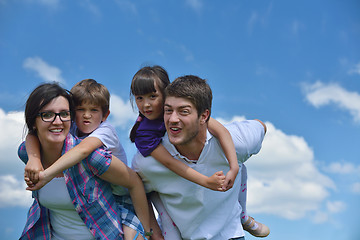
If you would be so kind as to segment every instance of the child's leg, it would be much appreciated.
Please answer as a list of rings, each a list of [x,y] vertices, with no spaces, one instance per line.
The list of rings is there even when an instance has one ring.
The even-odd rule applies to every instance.
[[[259,237],[264,237],[268,236],[270,232],[269,228],[265,225],[259,222],[255,221],[252,217],[247,215],[246,207],[247,189],[247,171],[246,167],[243,163],[240,167],[241,175],[241,187],[239,192],[238,201],[242,208],[241,218],[241,222],[243,226],[244,229],[254,236]]]
[[[125,240],[141,240],[145,239],[144,235],[144,229],[140,221],[135,214],[135,212],[130,196],[120,196],[114,195],[119,208],[121,212],[121,218]]]
[[[161,227],[163,235],[165,239],[166,240],[180,240],[182,239],[180,233],[180,232],[168,214],[158,194],[159,193],[154,192],[150,194],[150,198],[156,209],[159,215],[161,222]]]
[[[242,208],[241,218],[241,222],[242,224],[246,222],[248,219],[248,217],[246,212],[246,208],[247,190],[247,170],[245,165],[243,164],[240,165],[241,177],[241,186],[238,197],[238,200]]]

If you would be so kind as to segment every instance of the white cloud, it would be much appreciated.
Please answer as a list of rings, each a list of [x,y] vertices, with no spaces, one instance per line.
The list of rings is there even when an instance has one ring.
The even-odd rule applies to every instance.
[[[123,11],[132,13],[133,15],[137,15],[138,13],[137,7],[136,6],[132,1],[126,0],[117,0],[115,1],[118,5]]]
[[[61,76],[61,70],[56,67],[50,65],[42,59],[39,57],[28,57],[30,58],[26,58],[23,64],[23,67],[30,70],[35,71],[40,78],[47,82],[53,82],[53,81],[61,83],[65,83],[65,81]]]
[[[327,213],[323,214],[319,214],[318,210],[321,206],[325,207],[325,202],[330,195],[329,190],[335,188],[335,186],[331,179],[323,174],[316,168],[313,151],[308,145],[304,138],[293,135],[288,135],[276,128],[272,123],[266,122],[268,130],[264,139],[263,145],[260,153],[250,158],[245,164],[248,169],[248,199],[247,201],[248,213],[266,213],[276,215],[288,219],[298,219],[306,217],[318,218],[318,220],[325,218]],[[242,117],[235,117],[231,121],[245,119]],[[217,120],[224,122],[221,118]]]
[[[12,175],[0,175],[0,207],[11,207],[15,206],[28,207],[30,206],[32,201],[31,192],[25,190],[26,186],[25,182],[18,180]]]
[[[315,83],[310,85],[306,83],[303,88],[306,96],[306,100],[314,106],[319,107],[326,105],[334,104],[344,110],[349,111],[353,118],[355,122],[360,122],[360,94],[356,92],[349,91],[334,83],[330,84],[325,84],[319,81]]]
[[[28,0],[28,2],[33,3],[39,4],[52,9],[55,9],[59,7],[60,0]]]
[[[297,20],[294,20],[291,26],[291,30],[292,34],[296,36],[299,35],[300,31],[304,29],[304,24]]]
[[[352,192],[356,194],[360,194],[360,182],[355,182],[357,183],[354,183],[351,187]]]
[[[186,4],[190,6],[191,8],[197,12],[200,12],[202,9],[203,5],[202,0],[186,0]]]
[[[355,173],[360,174],[360,164],[359,166],[355,166],[353,163],[345,162],[333,162],[327,167],[325,167],[325,170],[332,173],[344,174],[348,174]]]
[[[79,2],[81,6],[89,11],[94,15],[99,17],[99,16],[103,15],[102,14],[100,10],[97,5],[96,5],[90,0],[83,0]]]
[[[258,12],[252,12],[250,17],[248,21],[248,27],[250,34],[252,34],[255,24],[259,21],[259,17],[257,13]]]
[[[344,202],[338,201],[332,201],[334,202],[328,201],[326,205],[328,210],[329,210],[330,213],[338,213],[344,211],[346,208],[346,204]]]
[[[1,151],[0,160],[0,175],[5,174],[14,174],[17,176],[22,176],[25,165],[21,162],[17,156],[17,149],[23,138],[25,122],[24,124],[24,112],[12,112],[6,113],[0,108],[0,153]]]
[[[356,74],[360,75],[360,63],[359,63],[355,65],[349,70],[349,74]]]
[[[125,101],[120,97],[114,94],[111,95],[110,104],[110,111],[111,113],[109,117],[110,122],[116,127],[119,127],[123,129],[128,129],[135,121],[138,115],[133,109],[129,100]]]

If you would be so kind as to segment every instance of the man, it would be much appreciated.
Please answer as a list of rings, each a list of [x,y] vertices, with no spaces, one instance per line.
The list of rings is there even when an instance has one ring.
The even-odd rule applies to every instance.
[[[238,201],[239,192],[242,184],[242,162],[246,161],[252,154],[256,154],[260,150],[262,141],[266,131],[266,127],[260,120],[251,120],[253,121],[235,122],[226,126],[232,136],[237,154],[240,167],[239,173],[232,188],[226,192],[213,191],[200,186],[180,177],[171,171],[151,157],[144,158],[138,153],[133,160],[133,168],[141,176],[148,191],[157,191],[170,216],[179,229],[183,239],[212,239],[216,240],[235,239],[244,239],[244,233],[241,222],[242,208]],[[167,133],[163,138],[162,143],[172,156],[204,175],[211,176],[214,172],[221,171],[225,173],[229,170],[229,165],[218,140],[207,131],[207,122],[211,113],[212,92],[206,81],[196,76],[189,75],[178,78],[166,88],[166,96],[164,108],[164,120]]]

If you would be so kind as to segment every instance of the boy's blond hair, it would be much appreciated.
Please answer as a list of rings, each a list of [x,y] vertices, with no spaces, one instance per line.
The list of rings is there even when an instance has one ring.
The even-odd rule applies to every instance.
[[[84,103],[87,103],[97,105],[101,107],[103,114],[103,116],[105,116],[109,110],[110,96],[110,94],[107,88],[103,85],[97,82],[93,79],[84,79],[73,86],[71,90],[75,107],[76,107]]]

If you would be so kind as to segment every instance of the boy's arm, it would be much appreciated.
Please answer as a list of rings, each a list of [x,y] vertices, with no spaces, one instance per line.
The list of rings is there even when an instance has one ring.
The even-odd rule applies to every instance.
[[[229,189],[233,186],[234,182],[239,170],[239,166],[237,158],[234,144],[231,136],[228,130],[220,123],[216,120],[212,118],[210,118],[208,124],[208,128],[211,134],[213,134],[219,141],[227,159],[229,163],[230,169],[226,175],[225,182],[223,188],[225,191]]]
[[[146,232],[150,232],[150,213],[147,199],[142,181],[135,171],[126,166],[124,163],[114,156],[113,156],[109,167],[107,171],[98,177],[104,180],[114,184],[126,187],[129,191],[135,210],[136,214],[141,222]]]
[[[31,185],[37,183],[39,179],[39,172],[43,170],[43,167],[41,161],[40,144],[38,139],[36,135],[27,134],[25,142],[26,150],[28,157],[28,161],[25,167],[25,169],[24,178],[28,180],[27,184]]]
[[[217,172],[210,177],[208,177],[200,173],[188,166],[184,163],[172,157],[165,147],[160,143],[151,154],[151,156],[161,163],[166,167],[178,175],[190,181],[212,190],[223,191],[224,176],[222,171]]]
[[[75,165],[87,157],[91,153],[96,149],[102,146],[102,142],[98,138],[94,137],[87,137],[78,144],[63,155],[55,162],[49,167],[42,172],[40,172],[39,182],[34,186],[26,189],[31,191],[40,189],[50,181],[57,175],[61,173],[65,170]]]

